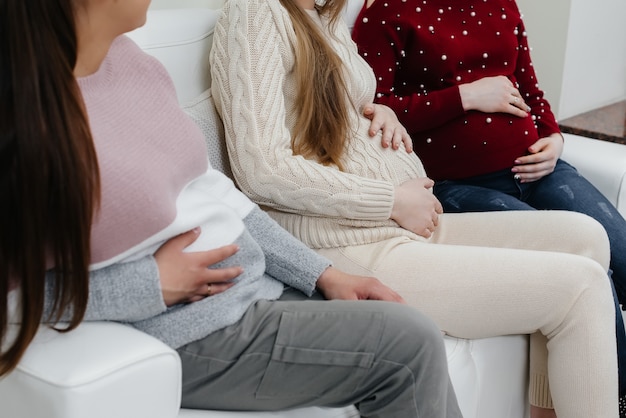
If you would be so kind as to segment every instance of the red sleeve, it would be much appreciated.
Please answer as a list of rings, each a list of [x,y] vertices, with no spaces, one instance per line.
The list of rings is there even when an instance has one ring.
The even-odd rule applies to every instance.
[[[452,86],[441,90],[430,92],[426,95],[419,93],[404,93],[396,91],[398,68],[407,60],[404,51],[413,49],[415,41],[412,36],[411,23],[396,17],[403,12],[391,7],[377,7],[381,1],[377,1],[368,9],[364,7],[356,20],[352,35],[353,39],[358,45],[359,52],[372,68],[377,76],[377,89],[375,101],[388,106],[396,112],[401,123],[411,132],[425,131],[443,125],[449,121],[465,113],[462,105],[458,86]],[[372,25],[376,25],[376,30],[372,30]],[[385,77],[379,76],[385,73]]]

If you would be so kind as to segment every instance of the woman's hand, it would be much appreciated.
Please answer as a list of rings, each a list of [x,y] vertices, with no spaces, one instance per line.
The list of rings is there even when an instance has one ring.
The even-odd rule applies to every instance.
[[[547,137],[541,138],[528,148],[530,155],[520,157],[515,160],[515,165],[511,171],[515,174],[515,178],[522,183],[532,182],[540,179],[553,172],[558,160],[563,152],[564,142],[562,134],[556,133]]]
[[[503,76],[496,76],[494,77],[486,77],[473,82],[459,85],[459,90],[463,107],[465,111],[476,110],[487,113],[495,113],[499,112],[511,114],[520,117],[527,117],[530,107],[526,104],[519,91],[507,77]]]
[[[375,278],[371,277],[359,276],[349,274],[332,267],[328,267],[322,274],[317,281],[317,287],[326,299],[357,300],[378,300],[405,303],[401,296]]]
[[[405,150],[409,153],[413,151],[413,146],[412,141],[406,129],[399,121],[394,111],[390,108],[384,105],[371,103],[365,106],[363,110],[363,115],[371,121],[370,127],[368,132],[370,137],[374,137],[378,132],[382,130],[382,145],[384,149],[390,146],[397,151],[403,143]]]
[[[395,188],[394,203],[390,217],[402,227],[426,238],[430,237],[438,225],[439,219],[439,214],[443,213],[442,205],[434,195],[431,190],[434,185],[434,181],[428,178],[424,177],[407,181]]]
[[[235,254],[238,250],[238,246],[233,244],[207,251],[185,253],[184,249],[195,241],[200,233],[200,228],[195,229],[170,239],[161,246],[155,254],[155,258],[158,266],[164,302],[168,306],[180,303],[194,302],[225,291],[233,285],[232,280],[243,272],[242,267],[232,267],[220,269],[211,269],[210,266],[220,262]]]

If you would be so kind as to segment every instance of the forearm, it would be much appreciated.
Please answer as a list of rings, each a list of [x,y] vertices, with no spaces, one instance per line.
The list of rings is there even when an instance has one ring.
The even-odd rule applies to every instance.
[[[148,318],[165,311],[166,307],[162,297],[157,264],[152,256],[148,256],[139,260],[126,263],[119,263],[97,270],[90,272],[89,297],[85,320],[107,320],[125,322],[132,322]],[[46,297],[43,319],[47,321],[57,319],[52,315],[53,289],[55,277],[51,271],[46,274]],[[71,312],[65,312],[61,320],[66,320],[71,316]]]
[[[331,261],[319,255],[302,243],[281,227],[260,209],[256,207],[244,220],[247,229],[261,247],[265,255],[267,273],[283,283],[300,290],[307,295],[311,295],[315,288],[318,277],[331,265]]]

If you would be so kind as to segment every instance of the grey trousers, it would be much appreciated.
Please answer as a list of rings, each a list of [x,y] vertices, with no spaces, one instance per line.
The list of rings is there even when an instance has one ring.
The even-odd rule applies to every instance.
[[[216,410],[276,410],[309,406],[337,407],[356,404],[362,417],[402,418],[407,417],[462,417],[448,374],[447,361],[441,333],[431,320],[407,305],[375,301],[326,301],[320,298],[309,298],[291,288],[277,301],[260,301],[251,306],[242,319],[237,323],[178,349],[183,364],[183,384],[182,405],[186,408]]]

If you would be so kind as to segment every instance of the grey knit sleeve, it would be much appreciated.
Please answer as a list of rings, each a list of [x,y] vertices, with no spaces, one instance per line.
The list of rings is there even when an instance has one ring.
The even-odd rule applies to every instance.
[[[316,283],[320,275],[331,265],[331,261],[319,255],[302,243],[281,227],[263,211],[258,206],[243,220],[249,232],[261,247],[265,255],[266,267],[266,273],[280,281],[303,292],[309,296],[314,292]]]
[[[156,261],[153,256],[147,256],[138,260],[124,263],[118,263],[90,272],[89,297],[85,320],[107,320],[125,322],[132,322],[149,318],[165,311],[166,307],[162,296],[158,268]],[[46,298],[44,312],[44,320],[54,320],[50,316],[53,307],[52,305],[55,275],[49,271],[46,275]],[[71,312],[66,312],[60,320],[67,320],[70,316]]]

